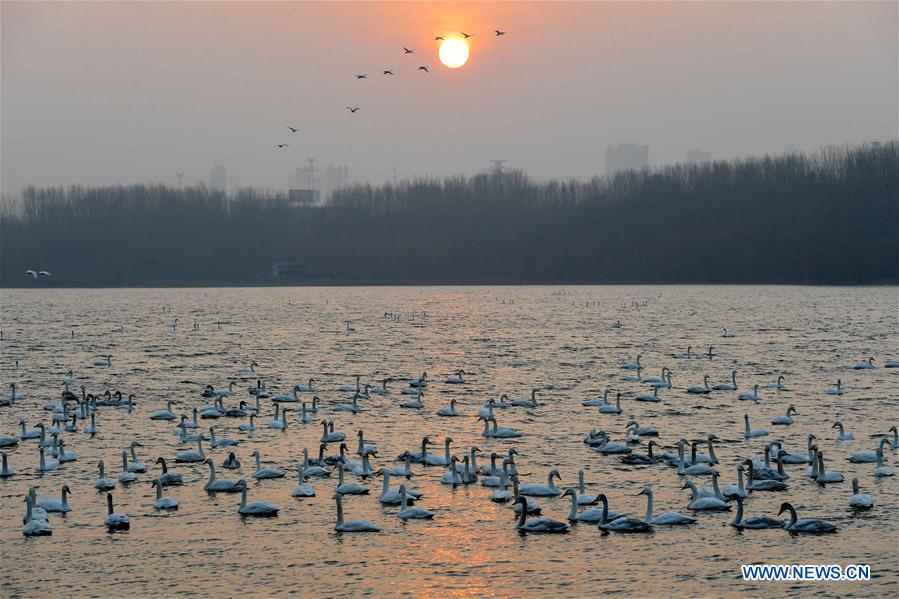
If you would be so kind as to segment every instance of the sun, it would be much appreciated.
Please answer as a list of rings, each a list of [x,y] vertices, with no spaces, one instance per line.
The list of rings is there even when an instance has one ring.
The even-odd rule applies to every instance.
[[[467,43],[461,39],[455,38],[450,38],[445,40],[440,44],[438,56],[441,62],[446,66],[450,68],[458,68],[464,65],[468,61],[469,55],[469,48]]]

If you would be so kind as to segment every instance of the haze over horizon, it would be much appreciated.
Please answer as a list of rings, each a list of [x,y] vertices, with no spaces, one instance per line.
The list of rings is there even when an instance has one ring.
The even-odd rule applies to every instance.
[[[498,157],[538,178],[601,175],[605,147],[621,142],[649,143],[651,164],[682,162],[688,149],[699,148],[719,159],[897,137],[897,4],[893,2],[822,3],[264,3],[2,3],[1,119],[2,123],[0,190],[13,194],[25,186],[175,181],[175,172],[185,172],[187,182],[205,181],[214,163],[225,164],[235,185],[284,188],[289,172],[313,154],[323,164],[349,164],[351,180],[378,183],[397,175],[476,173]],[[469,63],[456,71],[438,65],[434,35],[473,30]],[[346,112],[347,104],[363,107],[356,115]],[[396,70],[395,78],[379,75],[387,67]],[[403,45],[417,50],[414,56],[403,55]],[[509,32],[499,39],[491,33],[498,28]],[[368,73],[368,80],[356,81],[354,73]],[[429,64],[429,75],[415,70]]]

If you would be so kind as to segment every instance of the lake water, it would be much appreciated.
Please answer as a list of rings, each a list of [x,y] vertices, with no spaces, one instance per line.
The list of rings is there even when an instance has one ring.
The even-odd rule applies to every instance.
[[[503,287],[48,290],[3,290],[0,381],[16,383],[26,398],[0,411],[0,435],[18,432],[18,419],[50,421],[44,404],[58,400],[67,370],[92,393],[118,389],[138,397],[133,412],[100,407],[97,436],[67,432],[66,445],[79,459],[40,476],[34,439],[5,450],[17,475],[0,481],[0,545],[3,596],[245,595],[371,596],[600,596],[734,596],[749,590],[775,596],[871,596],[895,593],[898,575],[899,477],[874,478],[872,464],[849,464],[847,455],[876,448],[874,436],[899,423],[899,369],[881,368],[899,349],[896,288],[650,287]],[[420,504],[436,513],[435,520],[403,523],[377,501],[380,478],[365,481],[373,495],[345,498],[347,518],[365,518],[382,526],[380,535],[335,533],[335,479],[311,479],[316,498],[291,498],[304,446],[316,454],[322,427],[300,424],[293,412],[286,432],[267,429],[271,402],[265,399],[255,433],[238,432],[239,419],[221,418],[219,434],[239,439],[240,473],[218,469],[219,478],[250,477],[255,448],[266,464],[286,469],[287,478],[250,483],[250,498],[274,501],[282,510],[275,519],[242,519],[236,512],[240,495],[204,493],[207,465],[174,465],[187,484],[166,490],[182,504],[177,513],[154,512],[153,469],[129,487],[116,486],[116,508],[133,518],[129,533],[106,533],[104,496],[93,488],[100,457],[113,477],[121,470],[120,452],[135,438],[143,444],[138,455],[148,465],[181,449],[169,423],[147,418],[172,398],[181,412],[212,403],[199,395],[208,382],[220,389],[253,361],[270,391],[289,393],[293,385],[315,376],[322,410],[353,442],[359,428],[379,449],[375,470],[430,435],[439,454],[447,434],[460,458],[473,443],[480,448],[479,463],[514,446],[523,482],[545,482],[549,468],[560,470],[562,486],[575,485],[581,468],[592,492],[606,492],[613,509],[644,517],[643,485],[654,485],[656,510],[689,513],[681,478],[667,465],[636,467],[587,449],[582,436],[593,427],[607,429],[620,442],[629,417],[659,428],[664,446],[715,432],[723,483],[733,483],[740,459],[761,453],[765,439],[783,438],[786,448],[802,454],[808,433],[816,434],[829,468],[843,472],[847,482],[821,487],[803,474],[805,466],[790,466],[787,493],[755,492],[746,503],[746,514],[776,515],[781,501],[792,501],[802,517],[822,517],[841,528],[835,536],[792,536],[783,530],[735,531],[730,513],[700,513],[694,526],[659,528],[651,535],[604,534],[593,525],[577,524],[567,535],[520,535],[509,507],[489,501],[492,490],[477,484],[452,488],[440,483],[443,468],[414,465],[413,485],[427,495]],[[870,564],[873,578],[867,583],[743,583],[738,566],[745,563]],[[431,381],[422,412],[399,408],[404,380],[391,383],[393,394],[363,400],[358,415],[333,411],[352,396],[336,389],[355,380],[410,379],[425,371]],[[52,537],[22,537],[23,497],[29,485],[55,497],[64,481],[72,488],[74,510],[64,518],[51,515]],[[523,431],[521,439],[484,439],[475,413],[490,397],[526,398],[535,386],[541,406],[497,410],[500,425]],[[647,377],[671,366],[675,389],[661,391],[661,404],[637,403],[631,399],[647,385],[622,381],[621,365],[641,354]],[[786,390],[760,390],[761,402],[737,401],[737,391],[688,396],[688,385],[726,381],[735,368],[740,391],[787,376]],[[605,415],[580,403],[608,388],[622,391],[623,415]],[[847,507],[854,475],[877,504],[869,513],[855,514]],[[568,497],[539,500],[545,517],[566,520]],[[690,344],[695,352],[714,347],[714,360],[675,360]],[[771,436],[744,441],[743,414]],[[790,428],[769,424],[791,404],[800,412]],[[439,418],[434,412],[453,398],[464,418]],[[840,418],[856,440],[838,443],[831,425]],[[225,400],[235,406],[256,377],[239,379],[239,395]],[[465,385],[443,383],[459,367],[467,372]],[[874,356],[877,370],[852,370],[853,364]],[[823,392],[839,378],[846,392],[837,398]],[[94,367],[94,359],[111,353],[112,367]],[[205,448],[219,466],[228,451]],[[887,448],[886,462],[896,464],[896,452]],[[736,336],[721,338],[725,326]]]

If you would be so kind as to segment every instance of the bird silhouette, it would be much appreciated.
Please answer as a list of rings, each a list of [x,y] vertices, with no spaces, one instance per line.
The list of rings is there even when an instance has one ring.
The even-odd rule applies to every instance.
[[[28,270],[25,272],[25,276],[32,276],[35,280],[37,277],[37,272],[32,270]]]
[[[442,36],[437,36],[433,39],[436,41],[443,41],[445,38]]]
[[[52,276],[50,272],[46,271],[39,271],[38,274],[38,276]]]
[[[280,148],[284,148],[289,147],[289,144],[277,144],[276,147],[280,149]]]
[[[299,132],[297,131],[299,130],[290,126],[286,127],[293,133]]]
[[[357,80],[362,79],[366,79],[368,75],[364,74],[356,74],[355,76]]]
[[[383,73],[383,75],[394,75],[393,71],[391,70],[384,70]]]
[[[468,34],[464,32],[460,32],[463,37],[463,38],[467,39],[473,36],[475,34]]]
[[[419,65],[418,70],[422,70],[426,72],[427,73],[429,73],[429,70],[427,66],[420,66]]]
[[[354,113],[360,109],[360,107],[353,107],[347,106],[346,108],[352,113]]]
[[[415,50],[404,47],[403,47],[405,55],[406,54],[411,54],[415,52],[413,51]]]
[[[495,30],[495,34],[497,37],[500,36],[505,35],[506,32],[504,31],[499,30]]]

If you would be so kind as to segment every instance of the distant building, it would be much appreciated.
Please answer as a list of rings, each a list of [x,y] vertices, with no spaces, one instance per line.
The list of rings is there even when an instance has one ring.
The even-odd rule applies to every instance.
[[[688,164],[700,164],[709,162],[711,159],[711,152],[699,150],[700,149],[692,149],[687,152],[686,160]]]
[[[292,207],[314,207],[321,206],[321,194],[319,190],[309,189],[289,189],[288,196],[289,205]]]
[[[226,176],[227,178],[226,167],[221,165],[216,165],[210,170],[209,181],[209,187],[214,190],[226,192],[227,189]]]
[[[606,175],[610,176],[619,171],[632,170],[641,170],[649,167],[649,146],[632,143],[621,143],[614,146],[607,147],[605,153],[605,169]]]
[[[323,179],[317,176],[314,160],[305,166],[295,168],[288,176],[288,187],[291,194],[295,191],[300,192],[314,191],[316,195],[316,206],[331,198],[333,192],[349,183],[348,166],[326,165]]]

